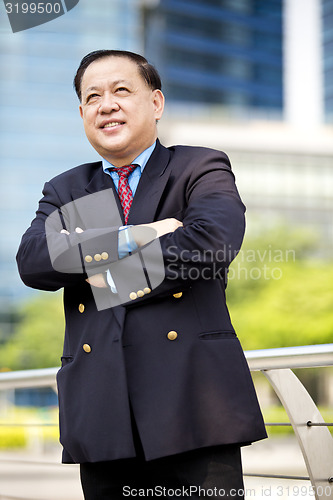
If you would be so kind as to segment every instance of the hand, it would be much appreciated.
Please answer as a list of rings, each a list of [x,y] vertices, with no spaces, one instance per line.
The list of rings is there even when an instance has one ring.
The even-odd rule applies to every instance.
[[[156,235],[157,238],[165,234],[173,232],[180,227],[183,227],[183,223],[178,220],[174,218],[168,218],[160,221],[158,221],[148,224],[142,226],[145,227],[149,227],[156,230],[157,236]]]
[[[100,273],[90,277],[87,279],[86,280],[89,284],[95,287],[102,288],[106,288],[109,286],[106,284],[105,275],[106,274]]]
[[[155,239],[160,237],[166,234],[174,232],[177,228],[183,227],[183,223],[178,220],[174,218],[169,218],[151,223],[133,226],[130,229],[132,236],[139,247],[144,245]]]

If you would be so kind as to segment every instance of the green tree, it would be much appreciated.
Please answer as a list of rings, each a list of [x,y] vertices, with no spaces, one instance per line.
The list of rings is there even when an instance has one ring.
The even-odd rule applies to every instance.
[[[251,293],[246,293],[246,299],[232,302],[230,310],[233,323],[245,349],[254,349],[326,343],[332,342],[333,336],[333,263],[311,262],[283,263],[280,267],[280,279],[270,279]]]
[[[16,370],[59,366],[62,349],[64,330],[64,317],[62,305],[62,292],[52,293],[54,294],[41,292],[40,294],[24,303],[18,311],[21,318],[13,334],[10,338],[2,347],[0,351],[0,370],[10,369],[11,370]]]
[[[254,349],[325,343],[331,342],[333,337],[333,262],[315,257],[318,253],[315,235],[308,232],[282,227],[277,227],[272,230],[247,239],[240,254],[233,263],[230,270],[230,280],[227,290],[229,308],[234,326],[245,349]]]

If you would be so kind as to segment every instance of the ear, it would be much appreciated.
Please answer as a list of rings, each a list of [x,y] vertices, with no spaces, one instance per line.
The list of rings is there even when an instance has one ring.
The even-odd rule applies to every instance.
[[[155,115],[155,119],[159,121],[163,113],[165,100],[164,96],[161,90],[157,89],[156,88],[153,92],[153,102]]]
[[[79,106],[79,110],[81,118],[83,118],[83,109],[81,103]]]

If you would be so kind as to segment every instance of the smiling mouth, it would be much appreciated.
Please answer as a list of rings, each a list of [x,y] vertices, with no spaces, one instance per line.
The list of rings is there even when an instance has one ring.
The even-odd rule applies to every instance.
[[[119,126],[124,124],[124,122],[109,122],[102,126],[103,129],[111,128],[115,128],[113,127]]]

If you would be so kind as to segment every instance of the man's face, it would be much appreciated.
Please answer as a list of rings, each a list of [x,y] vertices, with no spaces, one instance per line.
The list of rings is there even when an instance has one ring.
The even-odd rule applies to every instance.
[[[160,90],[151,90],[139,73],[137,65],[127,58],[110,56],[97,60],[90,64],[83,75],[81,88],[82,96],[82,101],[79,108],[88,140],[100,155],[117,167],[129,164],[143,151],[154,143],[157,137],[156,121],[162,117],[164,102],[164,97]]]

